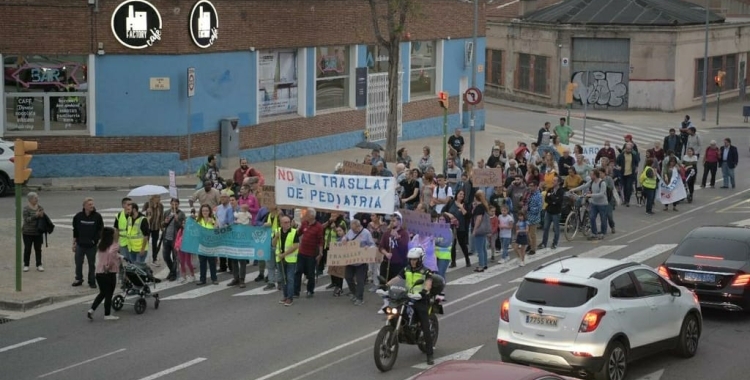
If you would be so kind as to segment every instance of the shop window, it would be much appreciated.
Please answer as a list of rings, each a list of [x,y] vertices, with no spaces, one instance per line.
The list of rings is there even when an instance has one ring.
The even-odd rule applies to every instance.
[[[708,57],[708,63],[706,85],[706,91],[707,95],[715,94],[718,89],[715,83],[715,77],[721,69],[725,72],[724,86],[721,91],[733,90],[738,88],[738,62],[736,53],[728,55]],[[699,58],[695,60],[694,96],[696,98],[702,97],[703,86],[704,58]]]
[[[330,46],[316,48],[316,61],[317,65],[316,74],[316,110],[321,110],[348,107],[349,103],[349,92],[350,72],[348,59],[349,57],[349,47],[345,46]]]
[[[368,68],[368,73],[387,73],[389,68],[389,51],[385,47],[378,45],[368,45],[367,48],[366,64]]]
[[[503,51],[499,50],[487,49],[486,54],[486,65],[484,66],[488,68],[486,75],[486,85],[491,86],[503,86]]]
[[[437,64],[436,55],[435,42],[431,41],[416,41],[411,43],[410,94],[412,98],[420,96],[430,95],[434,95],[436,90],[436,68]]]
[[[259,53],[258,69],[259,77],[259,110],[261,118],[286,114],[296,114],[298,107],[298,75],[297,50],[281,50],[279,51],[263,51]]]
[[[532,93],[543,95],[549,95],[548,81],[547,79],[549,72],[549,63],[550,61],[548,57],[521,53],[518,56],[518,62],[516,70],[516,89]]]
[[[4,71],[4,80],[5,132],[40,132],[88,131],[87,114],[87,76],[87,56],[28,56],[7,55],[3,57]]]

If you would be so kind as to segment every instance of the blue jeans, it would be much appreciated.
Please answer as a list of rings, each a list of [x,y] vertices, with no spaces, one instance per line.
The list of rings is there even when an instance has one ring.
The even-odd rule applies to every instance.
[[[479,262],[479,267],[483,268],[487,266],[487,245],[486,243],[487,239],[486,235],[482,235],[478,236],[472,236],[472,240],[474,243],[474,248],[477,254]]]
[[[730,168],[728,164],[729,163],[724,162],[721,166],[722,173],[723,187],[729,187],[731,181],[731,187],[735,189],[735,183],[734,168]]]
[[[276,263],[280,265],[279,271],[282,277],[279,282],[283,284],[282,290],[284,299],[292,299],[294,295],[295,281],[295,276],[297,269],[297,263],[290,263],[282,261],[283,262]],[[287,282],[284,285],[284,280]]]
[[[544,226],[543,239],[541,244],[546,247],[548,242],[550,226],[553,226],[554,230],[554,236],[552,244],[556,246],[559,242],[560,230],[560,217],[561,217],[559,213],[555,214],[551,214],[545,211]]]
[[[590,207],[590,219],[591,229],[592,235],[598,235],[596,220],[599,215],[601,230],[598,232],[601,232],[601,235],[606,235],[607,229],[607,218],[609,205],[596,205],[592,204]]]
[[[508,249],[509,249],[511,242],[512,238],[502,237],[500,238],[502,250],[502,259],[508,260],[509,256]]]
[[[200,282],[206,282],[207,267],[211,275],[210,276],[212,281],[217,281],[217,271],[216,264],[217,260],[216,257],[211,257],[199,255],[199,264]]]
[[[438,270],[438,274],[442,277],[447,281],[446,277],[446,273],[448,268],[451,261],[452,260],[444,260],[438,259],[437,262]]]
[[[133,263],[145,263],[147,256],[148,258],[148,254],[147,250],[143,255],[140,255],[140,252],[128,251],[128,256],[127,258]]]

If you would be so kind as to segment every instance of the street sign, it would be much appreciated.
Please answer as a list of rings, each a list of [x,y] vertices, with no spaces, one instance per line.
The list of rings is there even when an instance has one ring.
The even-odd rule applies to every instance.
[[[190,67],[187,71],[187,80],[188,84],[187,87],[188,93],[188,97],[193,97],[195,94],[195,68]]]
[[[476,105],[480,103],[482,99],[482,94],[481,90],[475,87],[474,87],[467,89],[464,94],[464,101],[471,105]]]
[[[569,59],[568,57],[564,57],[561,59],[561,63],[562,67],[568,67],[569,65]]]

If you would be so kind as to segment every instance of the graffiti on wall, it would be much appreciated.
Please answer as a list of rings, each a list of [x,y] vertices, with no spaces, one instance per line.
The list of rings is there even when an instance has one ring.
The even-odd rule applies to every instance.
[[[614,108],[625,106],[627,101],[627,83],[623,83],[624,76],[622,72],[584,71],[580,71],[573,74],[572,82],[577,84],[574,94],[574,100],[579,101],[583,105],[585,96],[588,104],[596,107],[605,108],[613,107]],[[588,72],[588,78],[585,77]]]

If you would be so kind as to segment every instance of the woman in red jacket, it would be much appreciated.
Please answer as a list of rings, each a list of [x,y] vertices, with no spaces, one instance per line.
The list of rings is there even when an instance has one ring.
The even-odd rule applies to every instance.
[[[714,188],[717,169],[720,156],[720,151],[717,145],[716,140],[711,140],[710,144],[707,148],[705,153],[702,158],[704,168],[701,185],[701,188],[706,188],[706,183],[707,177],[710,171],[711,176],[710,187]]]

